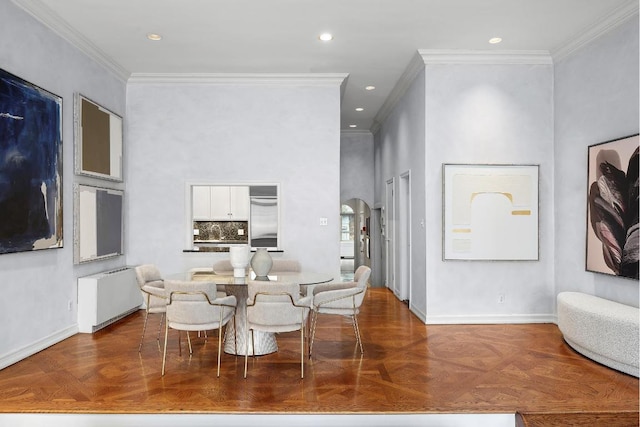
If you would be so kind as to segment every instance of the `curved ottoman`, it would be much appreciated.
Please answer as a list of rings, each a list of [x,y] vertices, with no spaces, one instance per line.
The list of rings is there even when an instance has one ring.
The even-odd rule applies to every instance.
[[[595,361],[612,368],[637,377],[639,376],[639,342],[640,330],[639,309],[634,307],[579,292],[561,292],[557,298],[558,326],[568,344],[578,352]]]

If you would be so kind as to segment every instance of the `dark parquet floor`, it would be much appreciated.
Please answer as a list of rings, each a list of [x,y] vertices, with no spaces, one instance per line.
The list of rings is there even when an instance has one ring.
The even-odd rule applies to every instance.
[[[223,354],[220,378],[215,375],[217,340],[214,332],[207,338],[194,338],[194,355],[189,356],[184,339],[182,355],[178,353],[178,332],[170,331],[167,373],[161,377],[162,354],[156,342],[159,315],[152,316],[142,352],[138,354],[138,344],[143,322],[143,311],[138,312],[94,334],[79,334],[0,371],[0,412],[95,413],[273,413],[513,413],[517,411],[539,413],[638,412],[638,379],[590,361],[568,348],[555,324],[491,325],[425,325],[386,289],[371,289],[366,298],[360,318],[365,352],[362,357],[356,347],[351,325],[347,320],[333,316],[322,316],[319,322],[313,358],[306,363],[304,380],[300,376],[298,333],[278,334],[278,353],[250,359],[248,379],[243,379],[243,358]]]

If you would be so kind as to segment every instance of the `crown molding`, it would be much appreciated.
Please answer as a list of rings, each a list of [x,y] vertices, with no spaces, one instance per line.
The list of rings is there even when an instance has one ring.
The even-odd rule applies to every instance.
[[[375,117],[370,131],[375,134],[406,92],[419,72],[427,65],[442,64],[464,64],[468,65],[495,64],[515,65],[522,64],[552,65],[552,59],[548,51],[539,50],[527,51],[496,51],[474,50],[440,50],[419,49],[412,59],[378,112]]]
[[[113,74],[118,78],[125,82],[129,79],[130,72],[116,62],[73,28],[57,14],[38,0],[12,0],[13,3],[50,29],[55,33],[85,54],[91,59]]]
[[[341,129],[340,132],[341,134],[350,135],[359,135],[372,136],[373,133],[369,130],[359,129]]]
[[[496,65],[504,64],[507,65],[548,65],[552,64],[552,59],[548,51],[542,50],[531,50],[527,51],[517,50],[497,50],[493,51],[483,50],[435,50],[421,49],[417,51],[421,57],[425,65],[439,64]]]
[[[639,10],[639,4],[637,0],[630,0],[605,16],[595,24],[591,25],[576,35],[571,40],[555,49],[551,53],[554,61],[559,61],[567,57],[576,51],[614,29],[635,16],[637,17]]]
[[[416,53],[412,58],[405,70],[386,99],[373,120],[373,123],[371,127],[371,133],[375,135],[384,121],[389,115],[400,100],[404,95],[418,74],[425,66],[424,61],[419,53]]]
[[[218,84],[257,85],[285,85],[289,86],[293,85],[314,86],[341,86],[348,76],[346,73],[237,73],[132,73],[127,83],[138,84],[209,84],[214,85]]]

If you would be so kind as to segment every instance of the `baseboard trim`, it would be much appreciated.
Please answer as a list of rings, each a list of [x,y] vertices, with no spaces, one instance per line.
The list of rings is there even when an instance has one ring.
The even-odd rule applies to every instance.
[[[418,307],[412,304],[410,299],[409,304],[409,308],[412,313],[416,315],[419,319],[425,323],[427,323],[427,317],[426,313],[422,312]]]
[[[77,323],[71,326],[47,336],[42,339],[35,342],[16,351],[8,353],[0,357],[0,369],[3,369],[26,358],[70,337],[79,333]]]
[[[229,427],[241,427],[251,425],[259,425],[263,427],[277,427],[285,425],[323,426],[346,427],[357,425],[365,425],[371,427],[398,425],[409,427],[437,427],[472,426],[513,427],[516,415],[512,413],[462,414],[439,414],[435,413],[425,414],[329,414],[255,414],[237,413],[235,414],[0,414],[0,425],[18,425],[24,427],[37,427],[45,425],[63,425],[67,427],[103,426],[118,427],[136,426],[141,427],[172,427],[178,425],[186,425],[194,427],[206,427],[214,425],[223,425]]]
[[[554,314],[522,314],[518,315],[478,315],[474,316],[464,315],[458,315],[427,316],[425,323],[429,324],[512,324],[548,323],[553,323],[557,324],[557,316]]]

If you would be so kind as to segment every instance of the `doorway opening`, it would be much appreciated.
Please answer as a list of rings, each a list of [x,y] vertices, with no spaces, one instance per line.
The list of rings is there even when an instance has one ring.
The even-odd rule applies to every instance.
[[[360,199],[351,199],[341,203],[340,221],[341,221],[340,250],[341,281],[353,281],[354,273],[357,268],[362,265],[371,266],[370,219],[371,214],[370,209],[367,203]]]

